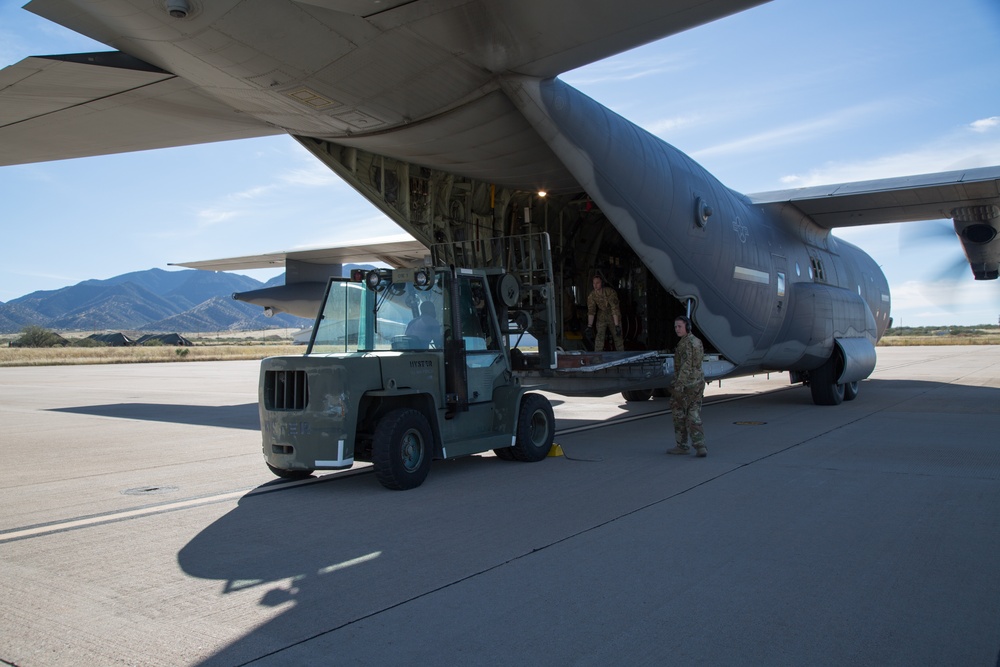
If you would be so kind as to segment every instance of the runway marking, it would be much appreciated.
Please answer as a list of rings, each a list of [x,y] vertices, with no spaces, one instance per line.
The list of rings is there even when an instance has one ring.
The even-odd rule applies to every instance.
[[[336,478],[373,473],[370,464],[363,467],[329,473],[307,479],[248,488],[207,496],[88,516],[25,527],[0,532],[0,544],[25,539],[89,527],[187,509],[258,495],[286,490],[302,486],[330,481]],[[614,418],[581,426],[556,431],[555,436],[561,436],[618,425],[669,414],[670,408],[630,416]],[[762,392],[706,401],[706,405],[718,404],[796,388],[792,385]]]
[[[0,543],[7,542],[131,519],[186,509],[285,490],[296,487],[330,480],[335,477],[350,476],[369,472],[368,467],[347,471],[340,471],[314,478],[296,481],[277,483],[266,486],[250,487],[239,490],[201,497],[159,504],[138,508],[82,517],[4,531],[0,532]]]

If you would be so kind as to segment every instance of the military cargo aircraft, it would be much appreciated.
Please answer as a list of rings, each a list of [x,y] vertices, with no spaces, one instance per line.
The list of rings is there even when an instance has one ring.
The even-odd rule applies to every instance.
[[[287,288],[245,297],[272,309],[308,314],[323,276],[360,257],[382,257],[397,265],[411,264],[428,254],[432,263],[505,269],[522,287],[511,312],[513,328],[537,338],[538,351],[517,357],[523,371],[543,376],[552,389],[568,394],[623,392],[640,399],[665,386],[671,361],[648,353],[672,349],[672,318],[688,313],[708,351],[707,378],[786,369],[794,382],[806,382],[819,405],[853,399],[875,364],[875,345],[890,323],[891,294],[881,270],[862,250],[830,234],[835,227],[950,218],[976,280],[997,279],[1000,263],[1000,167],[751,195],[733,192],[686,155],[558,79],[563,72],[759,4],[763,0],[546,0],[217,0],[32,0],[26,9],[117,49],[112,52],[33,57],[0,71],[0,165],[23,163],[287,133],[411,235],[402,248],[364,248],[354,252],[274,255],[265,261],[287,261]],[[581,310],[595,269],[619,292],[627,350],[590,355]]]

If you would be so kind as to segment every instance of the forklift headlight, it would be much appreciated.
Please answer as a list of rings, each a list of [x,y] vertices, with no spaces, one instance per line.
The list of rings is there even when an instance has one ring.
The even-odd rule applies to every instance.
[[[418,269],[414,275],[414,285],[419,289],[426,289],[430,284],[431,279],[428,271],[424,269]]]
[[[365,279],[366,284],[368,288],[376,292],[382,280],[380,273],[376,268],[368,272]]]

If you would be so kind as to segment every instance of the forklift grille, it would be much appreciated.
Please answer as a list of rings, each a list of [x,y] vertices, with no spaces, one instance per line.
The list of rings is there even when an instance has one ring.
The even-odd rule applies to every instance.
[[[269,370],[265,372],[264,391],[264,398],[265,408],[269,410],[304,410],[308,402],[308,384],[306,370]]]

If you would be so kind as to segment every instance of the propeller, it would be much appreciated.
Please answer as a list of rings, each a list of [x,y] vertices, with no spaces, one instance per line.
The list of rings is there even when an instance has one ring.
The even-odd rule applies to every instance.
[[[972,280],[970,267],[952,223],[945,221],[912,222],[901,226],[899,232],[899,242],[900,254],[904,256],[917,255],[926,255],[928,250],[932,250],[935,260],[923,265],[922,271],[925,284],[948,282],[952,288],[945,290],[922,289],[923,296],[935,306],[951,312],[956,312],[954,295],[961,281]]]

